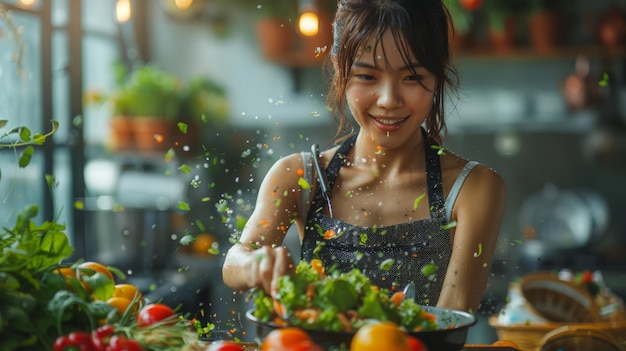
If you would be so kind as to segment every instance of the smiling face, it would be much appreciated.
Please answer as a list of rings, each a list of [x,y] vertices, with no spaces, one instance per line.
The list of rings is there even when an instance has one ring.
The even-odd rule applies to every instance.
[[[361,128],[361,133],[365,133],[372,141],[384,148],[392,148],[412,146],[421,141],[420,127],[432,109],[436,80],[435,76],[421,65],[411,54],[407,54],[402,46],[398,46],[392,32],[387,30],[378,43],[371,39],[360,52],[352,64],[346,87],[346,100],[351,113]]]

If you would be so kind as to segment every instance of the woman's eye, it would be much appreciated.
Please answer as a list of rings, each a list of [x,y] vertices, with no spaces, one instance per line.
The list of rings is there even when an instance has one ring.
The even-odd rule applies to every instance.
[[[420,75],[410,75],[405,78],[405,80],[415,81],[420,82],[424,80],[424,76]]]
[[[375,79],[373,75],[365,74],[356,74],[355,77],[362,80],[373,80]]]

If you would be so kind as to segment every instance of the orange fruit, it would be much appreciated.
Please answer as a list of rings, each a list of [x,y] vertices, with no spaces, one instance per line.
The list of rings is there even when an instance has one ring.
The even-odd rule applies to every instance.
[[[312,345],[312,342],[308,334],[303,329],[292,327],[281,328],[275,329],[269,332],[264,339],[261,345],[261,351],[288,350],[292,350],[303,344]]]
[[[53,271],[55,274],[59,274],[65,279],[69,278],[70,277],[74,278],[76,277],[76,273],[75,270],[70,267],[61,267],[59,268],[58,268]]]
[[[136,286],[135,286],[131,284],[116,284],[115,289],[113,293],[113,297],[123,297],[128,299],[132,301],[136,294],[137,295],[141,298],[141,293]]]
[[[92,275],[93,273],[86,271],[88,270],[92,270],[92,271],[101,273],[108,277],[109,279],[114,280],[114,277],[111,271],[102,264],[96,262],[89,261],[81,263],[78,267],[82,274]]]
[[[120,314],[121,315],[123,315],[129,307],[131,303],[131,300],[124,297],[112,297],[107,300],[108,304],[116,308]],[[133,308],[135,311],[132,312],[134,312],[138,309],[136,304]]]
[[[394,351],[410,351],[410,347],[406,334],[397,324],[390,322],[373,322],[364,325],[358,329],[353,338],[350,345],[350,351],[377,351],[381,350]]]
[[[212,247],[216,240],[215,236],[211,234],[207,233],[201,233],[196,236],[196,240],[191,244],[191,248],[193,253],[201,255],[210,255],[209,251]]]

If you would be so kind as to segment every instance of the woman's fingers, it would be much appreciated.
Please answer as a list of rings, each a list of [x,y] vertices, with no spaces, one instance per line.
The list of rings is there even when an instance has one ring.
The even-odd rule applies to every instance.
[[[273,276],[271,280],[270,293],[273,294],[278,292],[278,281],[281,276],[289,274],[293,271],[294,267],[293,260],[290,253],[286,247],[280,247],[274,248],[275,258],[273,269]]]
[[[267,246],[258,249],[253,253],[249,271],[249,285],[252,287],[259,287],[271,294],[276,292],[278,280],[281,276],[292,273],[294,269],[294,264],[290,253],[287,248],[282,246],[274,248]]]

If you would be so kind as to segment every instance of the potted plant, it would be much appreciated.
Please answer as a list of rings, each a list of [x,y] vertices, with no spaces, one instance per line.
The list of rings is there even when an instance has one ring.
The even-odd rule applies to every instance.
[[[533,48],[538,51],[549,51],[560,45],[562,40],[562,33],[563,22],[558,10],[560,5],[558,0],[529,0],[528,4],[529,8],[528,27],[529,42]]]
[[[127,107],[133,123],[136,147],[140,150],[166,149],[170,146],[171,132],[176,128],[176,120],[180,114],[180,94],[182,87],[182,81],[173,75],[150,65],[144,65],[133,70],[129,75],[119,91],[115,95],[118,101],[126,99],[133,102]]]
[[[109,102],[111,110],[109,148],[113,151],[146,150],[161,150],[177,146],[194,144],[199,134],[200,123],[217,126],[225,122],[228,115],[228,104],[224,88],[208,77],[198,76],[191,79],[187,84],[179,77],[151,65],[144,65],[128,72],[123,64],[115,64],[114,69],[118,88],[105,95],[93,90],[88,91],[85,97],[86,103],[98,103]]]
[[[473,44],[475,33],[475,13],[480,9],[481,1],[479,0],[470,1],[448,0],[445,3],[451,17],[451,28],[449,28],[449,38],[450,46],[453,51],[464,51],[470,48]]]
[[[135,148],[134,128],[131,113],[132,100],[131,95],[125,92],[124,89],[121,89],[111,97],[112,116],[109,122],[110,132],[108,146],[110,150],[116,152],[130,150]]]
[[[179,129],[183,133],[182,143],[191,146],[195,144],[199,136],[200,127],[203,125],[219,126],[225,123],[229,112],[229,108],[225,89],[213,80],[207,77],[201,76],[196,76],[190,80],[182,91],[180,99],[181,103]]]
[[[301,9],[297,1],[289,0],[220,0],[220,6],[233,8],[251,13],[255,18],[256,37],[262,57],[269,61],[285,62],[287,58],[299,50],[311,51],[309,57],[313,57],[315,48],[321,46],[332,46],[332,32],[331,23],[337,4],[336,0],[312,0],[317,10],[320,23],[320,33],[314,37],[298,38],[296,27]],[[300,63],[305,64],[309,62]]]
[[[486,17],[488,40],[492,49],[498,52],[509,51],[515,47],[517,39],[517,18],[514,14],[518,12],[515,9],[515,2],[508,0],[484,0],[483,8]]]
[[[298,14],[298,2],[291,0],[219,0],[218,3],[220,7],[244,11],[251,14],[256,18],[255,29],[257,39],[262,56],[266,59],[271,61],[280,59],[289,53],[294,45],[295,35],[294,25]]]

